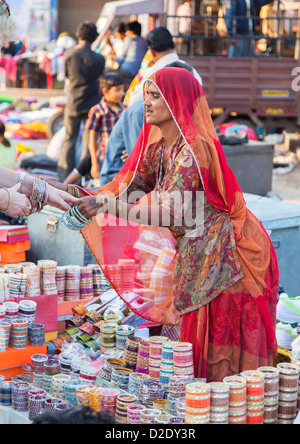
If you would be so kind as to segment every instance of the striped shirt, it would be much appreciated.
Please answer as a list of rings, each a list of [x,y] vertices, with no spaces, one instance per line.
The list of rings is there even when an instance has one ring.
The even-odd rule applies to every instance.
[[[89,112],[87,123],[85,128],[88,130],[94,130],[98,135],[97,139],[99,150],[98,157],[101,162],[103,162],[105,157],[106,148],[108,139],[111,133],[114,126],[120,117],[121,113],[126,107],[123,103],[119,103],[114,107],[107,103],[106,99],[103,97],[100,103],[91,108]]]

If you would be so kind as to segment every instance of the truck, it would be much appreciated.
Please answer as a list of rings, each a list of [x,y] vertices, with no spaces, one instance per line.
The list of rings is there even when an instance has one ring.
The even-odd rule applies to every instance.
[[[279,128],[284,128],[289,132],[298,132],[300,124],[300,2],[283,0],[274,1],[273,16],[269,18],[254,17],[256,28],[254,35],[255,46],[265,45],[264,51],[257,49],[253,57],[230,58],[227,51],[230,39],[224,31],[224,23],[226,16],[222,2],[227,0],[192,0],[191,28],[189,35],[184,36],[189,51],[182,50],[182,38],[178,30],[178,22],[182,17],[176,15],[177,8],[181,0],[121,0],[104,3],[97,22],[99,36],[93,45],[93,50],[97,49],[108,30],[112,33],[119,23],[137,19],[142,23],[143,36],[156,26],[166,26],[172,34],[176,43],[176,49],[180,57],[196,69],[202,78],[203,86],[214,123],[218,125],[232,121],[247,125],[261,134]],[[63,108],[49,121],[49,134],[52,135],[62,126]],[[251,0],[268,4],[269,0]],[[272,27],[273,34],[270,38],[268,27]],[[223,23],[223,31],[220,31],[220,23]],[[48,94],[56,95],[54,91],[48,91]],[[268,51],[268,44],[274,50]],[[6,92],[10,93],[9,87]]]
[[[192,0],[191,33],[184,39],[190,41],[188,52],[180,51],[180,37],[177,24],[180,17],[176,16],[178,0],[152,0],[124,0],[106,3],[101,12],[98,22],[100,30],[99,41],[103,38],[108,29],[114,29],[121,21],[125,22],[135,17],[143,23],[144,35],[155,26],[166,26],[173,35],[180,58],[184,60],[196,69],[202,78],[204,89],[215,125],[233,121],[245,124],[253,128],[264,129],[275,127],[283,127],[288,131],[296,131],[300,123],[300,100],[299,96],[300,82],[299,46],[300,28],[300,2],[286,2],[282,1],[274,6],[274,15],[269,23],[273,24],[273,28],[277,28],[277,36],[269,38],[263,28],[265,21],[259,16],[255,17],[257,29],[254,37],[256,43],[271,41],[276,49],[274,54],[257,50],[254,57],[229,58],[226,54],[229,39],[217,30],[224,10],[221,2],[214,0]],[[205,45],[210,42],[214,43],[206,52]]]

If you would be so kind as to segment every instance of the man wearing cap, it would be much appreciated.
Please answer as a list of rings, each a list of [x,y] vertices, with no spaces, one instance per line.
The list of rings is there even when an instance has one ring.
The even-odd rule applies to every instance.
[[[130,95],[128,102],[129,106],[143,98],[143,87],[145,80],[149,78],[154,73],[160,69],[170,65],[171,64],[176,62],[187,63],[180,59],[175,49],[175,45],[171,34],[166,27],[158,27],[149,32],[146,38],[148,46],[153,58],[154,64],[145,71],[142,81],[138,84]],[[196,70],[191,67],[193,75],[197,78],[202,86],[202,79]]]

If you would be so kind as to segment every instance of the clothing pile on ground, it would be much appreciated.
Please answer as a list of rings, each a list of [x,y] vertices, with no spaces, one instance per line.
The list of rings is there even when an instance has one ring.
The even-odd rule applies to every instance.
[[[5,124],[7,131],[7,137],[21,140],[32,139],[47,139],[47,120],[57,112],[57,108],[51,106],[49,101],[33,99],[31,100],[27,100],[23,99],[15,100],[11,97],[6,95],[0,95],[0,118]]]
[[[291,298],[284,292],[280,294],[280,295],[277,307],[277,317],[276,334],[278,346],[286,350],[292,350],[294,340],[299,337],[300,331],[300,296]]]

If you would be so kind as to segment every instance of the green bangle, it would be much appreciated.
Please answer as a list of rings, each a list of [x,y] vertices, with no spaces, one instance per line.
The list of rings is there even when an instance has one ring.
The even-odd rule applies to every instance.
[[[12,201],[11,194],[9,190],[7,188],[3,187],[4,188],[0,188],[2,189],[6,191],[7,191],[9,198],[9,200],[7,208],[5,211],[1,210],[0,211],[0,212],[5,214],[6,213],[8,212],[11,206]]]

